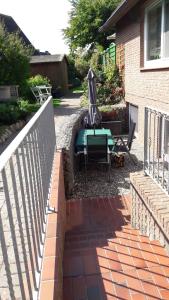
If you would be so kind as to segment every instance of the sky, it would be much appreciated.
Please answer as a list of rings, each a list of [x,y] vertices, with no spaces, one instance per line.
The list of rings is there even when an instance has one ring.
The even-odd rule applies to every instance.
[[[66,28],[68,24],[69,16],[68,14],[71,8],[70,4],[68,0],[0,0],[0,13],[8,15],[12,17],[28,38],[37,50],[38,49],[41,51],[48,51],[52,54],[58,54],[63,53],[68,54],[69,50],[68,47],[63,39],[62,29]]]

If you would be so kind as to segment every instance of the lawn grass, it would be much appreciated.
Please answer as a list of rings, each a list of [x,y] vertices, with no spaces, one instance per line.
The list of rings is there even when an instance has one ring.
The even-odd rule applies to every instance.
[[[72,93],[74,94],[79,93],[83,93],[84,91],[82,87],[82,85],[78,86],[80,87],[75,87],[71,89]]]
[[[60,106],[61,100],[59,99],[53,99],[53,105],[55,108],[59,106]]]
[[[26,100],[25,102],[24,100],[19,103],[21,103],[20,105],[21,109],[22,109],[28,113],[34,113],[38,111],[38,110],[41,106],[41,104],[36,102],[37,103],[30,103]],[[58,107],[60,104],[61,100],[59,99],[53,99],[53,107]]]

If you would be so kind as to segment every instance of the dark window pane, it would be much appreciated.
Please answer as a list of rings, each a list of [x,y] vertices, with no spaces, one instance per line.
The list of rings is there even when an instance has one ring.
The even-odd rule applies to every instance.
[[[165,154],[169,154],[169,121],[167,120],[165,120],[165,130],[164,145],[164,152]]]
[[[164,29],[165,27],[164,34],[164,57],[169,57],[169,0],[166,0],[165,3],[165,25]]]
[[[162,6],[160,3],[159,5],[151,9],[148,13],[147,26],[148,24],[147,41],[147,56],[148,60],[152,60],[159,59],[161,56],[161,26],[162,10]]]

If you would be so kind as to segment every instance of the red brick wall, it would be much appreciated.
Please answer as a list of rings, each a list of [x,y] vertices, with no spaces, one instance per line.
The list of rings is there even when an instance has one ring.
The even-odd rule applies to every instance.
[[[54,157],[52,177],[51,189],[49,201],[49,206],[55,209],[48,214],[47,221],[47,226],[43,257],[40,289],[39,298],[37,299],[42,300],[53,299],[62,300],[62,291],[63,273],[62,266],[64,246],[64,241],[66,221],[66,205],[65,192],[63,170],[63,158],[61,152],[57,152]]]
[[[143,13],[143,7],[138,5],[137,10],[137,14],[131,11],[130,15],[123,19],[117,26],[117,46],[124,44],[125,58],[125,67],[124,71],[125,77],[125,97],[126,101],[135,105],[139,106],[138,127],[138,136],[140,141],[143,142],[144,128],[144,107],[148,105],[155,108],[169,112],[169,69],[151,70],[147,71],[141,70],[142,64],[140,66],[140,61],[143,48],[141,42],[140,32],[144,33],[141,24]],[[130,16],[136,16],[135,18]]]

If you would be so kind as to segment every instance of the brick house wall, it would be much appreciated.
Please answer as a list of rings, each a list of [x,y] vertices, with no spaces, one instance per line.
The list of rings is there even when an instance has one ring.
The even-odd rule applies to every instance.
[[[117,50],[119,46],[121,50],[123,44],[124,47],[124,70],[125,98],[127,102],[132,104],[138,106],[138,138],[140,142],[144,142],[144,110],[145,106],[150,106],[169,113],[169,69],[164,69],[144,70],[143,61],[144,54],[143,53],[143,42],[142,44],[143,36],[139,33],[143,33],[144,11],[144,6],[151,1],[141,1],[133,10],[116,25],[117,30],[116,35]]]
[[[62,93],[66,93],[68,90],[68,80],[67,63],[65,59],[61,62],[35,63],[34,63],[30,65],[31,71],[31,76],[36,76],[34,75],[40,74],[49,78],[50,81],[53,88],[57,88],[59,86],[61,87]]]

